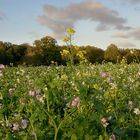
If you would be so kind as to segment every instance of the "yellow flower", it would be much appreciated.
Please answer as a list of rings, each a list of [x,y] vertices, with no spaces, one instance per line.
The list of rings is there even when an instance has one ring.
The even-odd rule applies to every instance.
[[[84,51],[79,51],[76,55],[80,58],[78,59],[84,60],[85,59],[86,51],[82,50]]]
[[[67,34],[72,35],[74,35],[76,31],[72,28],[69,28],[66,30]]]
[[[68,59],[70,54],[71,53],[67,50],[63,50],[59,53],[61,53],[61,55],[64,59]]]
[[[74,49],[77,51],[79,51],[80,47],[76,46],[74,46]]]
[[[70,41],[70,38],[69,37],[65,37],[64,36],[63,41],[66,42]]]
[[[61,53],[63,55],[68,55],[69,53],[69,51],[67,50],[62,50]]]
[[[134,54],[134,51],[132,50],[129,52],[132,54]]]

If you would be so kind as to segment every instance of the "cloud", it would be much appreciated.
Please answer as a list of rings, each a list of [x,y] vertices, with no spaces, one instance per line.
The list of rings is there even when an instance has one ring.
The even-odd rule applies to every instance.
[[[136,46],[136,45],[130,42],[119,42],[118,45],[120,48],[135,48]]]
[[[126,39],[129,38],[129,35],[124,33],[125,32],[119,32],[115,34],[111,37],[124,38]]]
[[[124,1],[132,4],[135,4],[140,3],[140,0],[126,0]]]
[[[138,40],[140,40],[140,27],[135,27],[137,28],[132,29],[129,31],[125,33],[124,32],[120,32],[113,35],[113,37],[124,38],[129,39],[127,38],[132,38]]]
[[[135,29],[131,31],[129,36],[134,38],[138,40],[140,40],[140,27],[136,28]]]
[[[64,34],[65,29],[70,27],[74,27],[77,21],[82,20],[87,20],[95,22],[99,23],[98,24],[96,28],[97,31],[101,31],[106,30],[112,28],[120,30],[127,30],[132,28],[130,27],[125,25],[127,21],[128,20],[120,16],[118,12],[109,8],[102,4],[101,3],[90,0],[87,0],[77,4],[76,3],[72,3],[67,6],[62,8],[58,8],[54,6],[46,4],[44,7],[43,11],[43,15],[39,16],[38,18],[38,22],[42,25],[49,27],[57,37],[58,38],[60,38],[65,35]]]

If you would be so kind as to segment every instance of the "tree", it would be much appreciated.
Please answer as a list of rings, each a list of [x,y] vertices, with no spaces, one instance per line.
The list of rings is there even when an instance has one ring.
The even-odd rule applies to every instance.
[[[112,44],[108,46],[106,50],[104,55],[104,59],[110,62],[116,63],[120,61],[121,57],[119,50],[116,45]]]
[[[35,50],[38,50],[38,48],[33,47],[28,44],[21,44],[20,47],[21,45],[24,49],[25,46],[26,49],[25,54],[21,59],[20,63],[26,65],[37,65],[37,63],[40,64],[37,60],[39,59],[36,57],[38,57],[36,53],[37,52],[39,53],[40,52]]]
[[[0,42],[0,62],[1,64],[5,64],[6,60],[6,57],[4,44],[1,40]]]
[[[89,62],[94,63],[101,63],[104,59],[104,50],[91,46],[86,46],[85,49],[87,53],[87,55]]]
[[[42,49],[44,49],[52,47],[56,47],[57,41],[53,38],[49,36],[46,36],[44,37],[39,40],[35,40],[33,44],[35,47]]]
[[[56,62],[59,66],[61,64],[62,58],[61,60],[60,48],[56,47],[54,48],[47,48],[43,53],[43,60],[42,58],[43,65],[50,65],[52,61],[53,62]]]

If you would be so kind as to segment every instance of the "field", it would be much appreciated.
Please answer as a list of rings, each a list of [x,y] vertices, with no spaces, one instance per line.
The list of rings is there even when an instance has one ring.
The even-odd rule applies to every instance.
[[[29,67],[9,67],[1,69],[0,76],[0,139],[7,140],[74,140],[140,140],[140,64],[132,64],[128,65],[124,63],[114,65],[109,63],[102,65],[82,65],[70,67],[71,66]]]

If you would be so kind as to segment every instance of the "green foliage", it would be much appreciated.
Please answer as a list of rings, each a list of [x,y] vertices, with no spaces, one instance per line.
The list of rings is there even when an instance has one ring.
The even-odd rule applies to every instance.
[[[59,66],[61,63],[61,59],[60,48],[56,47],[52,48],[48,48],[45,50],[44,51],[42,54],[43,54],[43,59],[42,62],[43,60],[43,65],[49,65],[53,63],[57,63]]]
[[[100,140],[116,139],[123,140],[129,140],[131,139],[140,140],[140,122],[139,118],[140,114],[140,102],[139,104],[140,97],[139,93],[140,89],[140,73],[138,64],[132,64],[128,65],[124,63],[115,65],[109,63],[102,65],[84,65],[74,66],[73,68],[61,66],[57,67],[56,66],[48,67],[28,67],[2,68],[2,65],[0,71],[0,139],[29,140],[35,139],[42,140],[46,139],[53,140],[75,140]]]
[[[87,58],[89,61],[90,62],[93,64],[94,63],[102,63],[104,59],[104,51],[103,50],[92,46],[91,48],[91,46],[87,46],[83,48],[86,50],[87,54]]]
[[[35,40],[34,42],[34,46],[38,48],[45,49],[51,47],[55,47],[57,42],[55,39],[49,36],[44,36],[46,37],[43,37],[39,40]]]
[[[120,61],[120,54],[118,49],[116,45],[112,44],[109,46],[108,47],[105,52],[104,56],[105,60],[116,63]]]
[[[73,35],[75,34],[75,30],[71,28],[70,28],[66,30],[67,35],[63,40],[66,44],[66,46],[59,46],[57,45],[57,41],[53,38],[49,36],[41,37],[43,38],[34,41],[33,46],[30,45],[26,43],[18,45],[17,44],[13,44],[9,42],[4,42],[0,41],[0,64],[10,65],[12,66],[25,65],[30,66],[51,65],[53,61],[54,64],[62,65],[71,64],[73,65],[81,63],[89,63],[96,64],[105,62],[120,63],[121,63],[124,59],[127,64],[134,63],[140,63],[140,50],[138,49],[122,49],[118,48],[115,44],[110,44],[105,51],[99,48],[97,48],[93,46],[77,46],[73,45]]]
[[[2,42],[0,42],[0,62],[1,64],[5,64],[6,62],[6,57],[4,47],[4,43]]]

